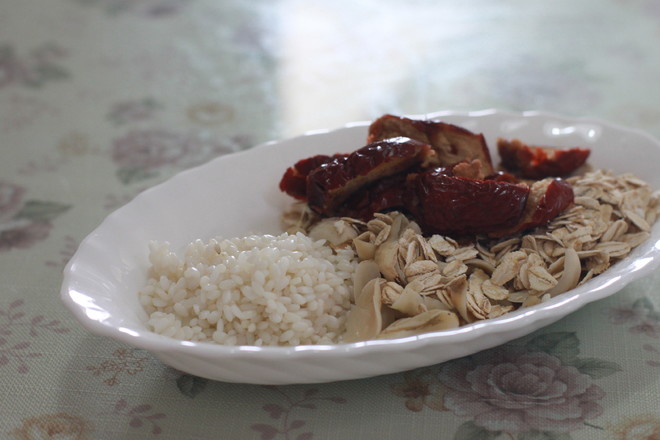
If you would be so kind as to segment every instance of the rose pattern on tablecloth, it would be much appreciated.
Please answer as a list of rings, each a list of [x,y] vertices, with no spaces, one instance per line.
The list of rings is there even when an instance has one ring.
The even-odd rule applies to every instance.
[[[627,417],[623,420],[613,425],[609,425],[607,428],[614,436],[615,440],[656,440],[660,439],[660,417],[656,414],[650,414],[641,414],[631,417]]]
[[[17,440],[89,440],[98,438],[97,435],[102,433],[96,431],[92,423],[85,418],[61,412],[54,414],[42,414],[23,419],[22,424],[10,432],[13,438]],[[112,404],[112,410],[97,415],[110,415],[115,417],[119,420],[125,420],[129,428],[140,432],[141,438],[148,436],[157,436],[163,433],[163,429],[159,423],[168,417],[164,412],[156,412],[152,404],[144,404],[130,405],[126,399],[122,398]]]
[[[65,165],[75,164],[76,159],[88,156],[96,156],[104,161],[108,154],[98,145],[93,142],[88,134],[77,130],[73,130],[64,134],[58,139],[53,152],[44,153],[35,158],[32,158],[18,169],[19,174],[32,177],[42,173],[53,173],[60,172]]]
[[[271,424],[259,423],[251,425],[251,429],[260,433],[260,440],[272,440],[277,438],[281,438],[287,440],[311,440],[314,432],[308,431],[296,434],[292,431],[298,431],[304,428],[307,423],[302,417],[296,415],[302,410],[317,410],[317,403],[330,402],[337,404],[344,404],[348,401],[342,397],[325,397],[319,396],[319,388],[307,388],[303,391],[302,397],[297,398],[288,393],[288,389],[284,387],[272,386],[266,386],[265,388],[272,390],[279,394],[283,398],[283,403],[268,403],[263,405],[262,409],[267,412],[270,418],[279,422]]]
[[[478,0],[478,17],[466,5],[419,4],[424,13],[444,12],[437,27],[418,32],[421,52],[394,53],[407,72],[385,66],[385,82],[377,59],[361,78],[344,78],[338,71],[358,66],[356,54],[345,49],[345,33],[323,40],[323,30],[300,21],[321,14],[346,26],[356,23],[344,4],[279,2],[270,4],[184,0],[6,0],[0,4],[0,129],[6,148],[22,148],[26,154],[5,162],[0,181],[23,189],[6,197],[0,213],[0,232],[29,199],[44,199],[35,192],[50,180],[60,179],[76,196],[92,168],[100,172],[97,184],[84,189],[87,199],[95,202],[75,207],[83,216],[61,216],[16,237],[25,244],[0,251],[3,287],[0,297],[0,374],[8,378],[0,387],[5,406],[0,405],[0,438],[78,440],[108,438],[224,438],[230,432],[257,439],[263,433],[251,427],[259,422],[280,429],[282,419],[273,419],[265,407],[270,404],[287,406],[268,392],[251,394],[252,386],[234,385],[229,396],[223,385],[171,369],[152,357],[151,365],[134,375],[123,372],[112,387],[103,382],[112,372],[95,375],[84,366],[117,360],[114,341],[99,342],[88,352],[57,352],[58,369],[42,368],[61,336],[73,347],[85,333],[57,335],[52,329],[35,327],[36,337],[29,336],[32,319],[40,326],[61,319],[57,327],[74,327],[73,319],[57,301],[55,289],[62,269],[81,238],[81,231],[95,228],[89,217],[99,217],[131,200],[139,192],[187,165],[175,163],[145,169],[153,179],[120,181],[112,154],[113,140],[144,127],[171,131],[215,129],[218,136],[232,135],[246,115],[274,113],[271,119],[254,122],[255,138],[273,137],[278,129],[311,129],[348,121],[340,115],[373,115],[394,109],[414,113],[458,107],[468,110],[490,107],[545,110],[578,116],[594,116],[647,130],[657,137],[660,118],[654,81],[658,57],[654,47],[660,34],[660,2],[653,0],[622,0],[529,4],[523,10]],[[288,432],[288,438],[333,437],[334,421],[360,424],[361,434],[375,428],[394,437],[518,440],[586,439],[660,440],[660,414],[652,405],[660,359],[657,319],[636,300],[642,289],[654,301],[658,283],[655,275],[600,303],[613,306],[601,315],[602,305],[593,305],[551,327],[562,331],[579,319],[585,338],[614,329],[612,341],[590,347],[602,358],[612,343],[625,347],[626,358],[614,353],[626,373],[591,379],[607,393],[605,398],[594,401],[606,410],[599,418],[586,420],[605,429],[587,427],[565,433],[532,431],[514,434],[486,430],[444,406],[445,394],[451,390],[439,380],[440,365],[377,379],[315,386],[319,395],[351,396],[345,405],[319,404],[316,410],[296,408],[289,415],[307,423]],[[289,86],[305,92],[326,89],[331,92],[309,96],[317,102],[318,118],[302,118],[300,105],[286,93]],[[312,50],[315,42],[301,40],[296,26],[319,36],[329,50],[298,65],[297,56],[301,41]],[[13,258],[37,263],[37,277],[13,272]],[[370,18],[377,23],[391,8],[376,1],[350,7],[379,12]],[[328,95],[349,80],[350,105]],[[26,406],[32,397],[19,395],[23,385],[40,392],[39,407]],[[202,72],[195,58],[207,56],[223,68]],[[281,386],[282,391],[296,401],[308,387]],[[232,404],[236,419],[223,418],[216,408]],[[82,395],[73,376],[82,376],[92,388]],[[399,19],[405,23],[415,13],[406,4]],[[514,29],[525,37],[511,42],[506,29]],[[559,358],[563,367],[569,364],[558,353],[529,348]],[[76,28],[76,33],[57,31],[64,23]],[[6,314],[12,314],[17,324],[6,328]],[[540,40],[550,27],[557,38]],[[162,39],[163,28],[171,29],[173,38]],[[117,44],[107,36],[119,27]],[[485,360],[467,365],[471,370],[487,364]],[[253,145],[245,133],[240,148]],[[337,71],[319,72],[321,66],[333,66]],[[481,41],[471,27],[490,38]],[[69,396],[69,400],[54,400],[53,395]],[[451,32],[455,22],[460,33]]]
[[[19,440],[93,440],[93,433],[92,424],[84,418],[60,412],[53,414],[44,414],[24,419],[22,425],[11,432],[12,438]]]
[[[121,182],[128,184],[145,179],[157,176],[160,171],[166,169],[183,169],[202,164],[217,156],[240,150],[239,138],[220,141],[212,133],[205,131],[186,133],[180,133],[163,129],[146,129],[144,130],[134,130],[114,140],[112,151],[112,159],[118,166],[117,175]]]
[[[108,119],[118,126],[133,122],[138,122],[153,119],[158,110],[162,109],[162,105],[152,97],[147,97],[142,99],[123,101],[113,104],[107,116]]]
[[[644,338],[660,339],[660,313],[656,310],[653,302],[647,297],[642,297],[630,302],[620,304],[607,308],[605,312],[611,324],[627,326],[629,332]],[[650,366],[655,367],[660,367],[660,356],[660,344],[643,343],[642,347],[645,351],[649,352],[657,359],[648,359],[645,363]]]
[[[203,126],[211,126],[232,121],[234,118],[234,108],[217,102],[200,102],[189,106],[186,113],[190,121]]]
[[[11,220],[18,214],[22,206],[24,194],[26,190],[24,187],[6,182],[0,181],[0,222]]]
[[[55,44],[51,43],[43,44],[39,46],[26,55],[18,54],[14,45],[6,43],[0,45],[0,89],[7,87],[14,86],[33,88],[38,88],[42,86],[47,82],[54,80],[61,80],[69,77],[69,73],[60,63],[61,59],[67,56],[67,51]]]
[[[438,379],[436,373],[433,369],[425,368],[426,369],[408,371],[401,374],[405,382],[392,384],[390,386],[395,395],[406,399],[405,404],[406,408],[415,412],[420,412],[426,407],[440,411],[445,410],[443,399],[445,388]]]
[[[531,432],[553,432],[566,433],[581,428],[586,421],[602,415],[602,408],[598,401],[604,397],[604,391],[594,383],[588,375],[580,373],[576,367],[563,365],[559,358],[542,352],[530,352],[513,346],[470,359],[451,363],[440,370],[440,381],[450,389],[444,395],[444,406],[456,415],[473,419],[473,424],[490,432],[503,432],[516,435]]]
[[[146,354],[141,350],[130,348],[119,348],[112,353],[113,359],[109,359],[102,362],[98,365],[89,365],[85,368],[95,376],[108,376],[102,382],[109,386],[114,386],[120,384],[120,376],[125,374],[132,376],[144,371],[146,363],[151,362],[152,358]]]
[[[69,328],[64,327],[58,319],[50,319],[40,314],[30,317],[25,310],[26,302],[22,299],[18,299],[11,302],[6,309],[0,307],[0,368],[15,364],[17,372],[23,374],[30,373],[29,363],[42,356],[41,352],[35,351],[32,343],[45,332],[52,332],[56,334],[65,334],[69,332]]]
[[[656,311],[653,303],[648,297],[642,297],[631,303],[624,304],[606,309],[610,323],[618,325],[627,325],[629,333],[646,336],[656,339],[660,339],[660,312]]]
[[[159,424],[160,420],[168,418],[166,414],[161,412],[154,412],[152,404],[140,404],[132,406],[124,399],[119,399],[114,405],[111,414],[122,416],[128,420],[128,425],[132,428],[143,431],[145,427],[151,435],[160,435],[164,431]]]
[[[641,347],[646,351],[651,352],[657,360],[651,359],[647,360],[646,363],[647,365],[660,368],[660,350],[654,346],[650,344],[645,344]]]
[[[70,209],[70,206],[56,202],[25,199],[26,189],[22,186],[0,180],[0,253],[9,251],[13,249],[26,249],[31,247],[36,243],[47,238],[52,227],[52,222],[56,217]]]
[[[603,409],[600,403],[606,392],[593,381],[621,371],[621,367],[614,362],[593,358],[580,357],[579,340],[573,332],[554,332],[536,336],[521,346],[510,344],[446,363],[437,367],[404,374],[405,382],[391,385],[394,394],[405,399],[405,407],[412,411],[421,411],[425,406],[435,411],[448,411],[459,417],[470,418],[458,428],[453,438],[457,440],[465,440],[477,438],[494,439],[503,434],[513,439],[526,440],[541,438],[551,440],[569,440],[571,432],[589,426],[603,430],[589,422],[602,414]]]

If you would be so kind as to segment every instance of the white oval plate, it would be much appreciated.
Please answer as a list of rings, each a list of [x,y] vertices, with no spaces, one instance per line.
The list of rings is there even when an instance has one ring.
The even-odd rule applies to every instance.
[[[331,131],[319,131],[279,142],[270,142],[246,151],[221,157],[199,167],[186,171],[143,193],[111,215],[83,241],[65,269],[61,293],[64,302],[88,330],[150,351],[167,364],[187,373],[221,381],[266,384],[315,383],[376,376],[434,364],[474,353],[510,341],[554,322],[588,303],[611,295],[632,281],[651,273],[660,263],[660,222],[655,223],[651,238],[633,251],[629,256],[589,282],[548,302],[495,319],[472,324],[458,329],[393,340],[384,340],[338,345],[282,347],[225,346],[176,340],[153,333],[145,327],[146,315],[138,301],[137,292],[146,282],[148,263],[148,242],[152,240],[169,241],[174,249],[181,249],[193,239],[217,236],[231,237],[255,233],[279,233],[279,215],[292,200],[278,190],[279,179],[286,168],[302,158],[321,153],[351,152],[365,144],[368,122],[359,122]],[[582,146],[593,149],[589,161],[594,167],[610,169],[617,173],[631,172],[660,189],[660,142],[641,132],[590,119],[574,119],[539,112],[514,113],[486,110],[472,113],[448,112],[430,114],[425,117],[459,125],[475,132],[483,132],[491,150],[498,136],[519,138],[530,143],[560,146]]]

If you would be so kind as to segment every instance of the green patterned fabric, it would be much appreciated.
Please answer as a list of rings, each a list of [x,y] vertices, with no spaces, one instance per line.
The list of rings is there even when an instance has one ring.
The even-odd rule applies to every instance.
[[[419,114],[442,110],[543,110],[573,116],[595,117],[644,130],[660,138],[660,3],[656,0],[601,0],[536,2],[475,0],[462,2],[426,0],[407,1],[73,0],[1,0],[0,13],[0,439],[455,439],[564,440],[599,439],[652,440],[660,437],[660,274],[656,273],[533,334],[477,355],[418,370],[361,380],[302,386],[260,386],[213,382],[171,369],[146,352],[87,332],[63,306],[59,297],[62,270],[82,239],[110,213],[137,194],[187,168],[263,142],[377,117],[384,113]]]

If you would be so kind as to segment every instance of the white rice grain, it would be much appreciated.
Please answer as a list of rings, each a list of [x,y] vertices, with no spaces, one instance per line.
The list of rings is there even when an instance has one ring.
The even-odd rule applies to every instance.
[[[346,316],[350,306],[350,293],[353,273],[358,260],[351,249],[334,251],[329,247],[302,234],[276,236],[251,236],[233,239],[214,238],[205,243],[198,239],[187,246],[181,259],[171,250],[168,243],[150,242],[150,277],[147,284],[139,293],[140,302],[149,316],[148,325],[154,332],[182,340],[203,341],[229,345],[287,345],[336,343],[344,328]]]

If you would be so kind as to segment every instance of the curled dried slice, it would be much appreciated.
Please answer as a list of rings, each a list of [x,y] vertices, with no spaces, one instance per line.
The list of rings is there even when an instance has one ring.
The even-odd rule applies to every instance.
[[[408,283],[396,300],[391,304],[391,308],[408,316],[415,316],[427,310],[424,300],[422,296],[415,287],[413,283]]]
[[[389,281],[382,285],[381,290],[381,296],[383,304],[390,306],[400,297],[402,293],[404,288],[396,282]]]
[[[368,260],[374,258],[376,249],[376,245],[374,243],[375,238],[373,232],[369,231],[365,231],[353,239],[353,246],[360,260]]]
[[[371,281],[380,277],[380,271],[377,263],[372,260],[364,260],[357,264],[353,277],[354,299],[358,297],[362,293],[365,286]]]
[[[446,285],[444,289],[449,295],[452,304],[463,319],[467,322],[472,322],[473,318],[468,314],[467,303],[467,297],[468,285],[466,275],[460,275],[459,277],[455,278]]]
[[[398,319],[387,327],[378,335],[378,339],[388,339],[405,337],[418,335],[429,332],[447,330],[459,327],[459,321],[458,317],[454,312],[438,309],[433,309],[421,313],[413,317]]]
[[[398,243],[399,237],[403,230],[404,225],[407,221],[403,215],[399,214],[392,216],[392,224],[387,226],[388,233],[386,239],[376,249],[374,255],[374,260],[378,265],[383,276],[389,281],[398,281],[405,280],[405,274],[399,260],[399,245]]]
[[[555,296],[574,288],[579,282],[581,271],[581,265],[579,257],[576,251],[571,248],[566,248],[564,259],[564,267],[562,275],[557,284],[551,289],[545,292],[551,296]]]
[[[354,342],[372,339],[376,337],[381,331],[383,326],[383,320],[381,312],[381,285],[384,280],[380,279],[371,279],[364,287],[360,293],[355,299],[355,304],[351,309],[346,322],[346,330],[343,337],[344,342]]]

